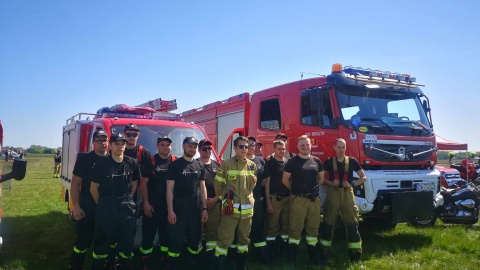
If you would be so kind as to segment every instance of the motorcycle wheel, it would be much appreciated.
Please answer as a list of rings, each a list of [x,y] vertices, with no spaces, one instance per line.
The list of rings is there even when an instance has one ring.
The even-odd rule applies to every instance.
[[[434,213],[430,219],[424,220],[417,220],[410,222],[410,225],[417,227],[429,227],[433,226],[436,222],[437,219],[437,215]]]

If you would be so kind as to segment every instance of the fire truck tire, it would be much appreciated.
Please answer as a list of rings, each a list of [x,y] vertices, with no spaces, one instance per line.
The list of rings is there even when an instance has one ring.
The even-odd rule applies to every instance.
[[[424,220],[417,220],[410,222],[410,225],[417,227],[429,227],[433,226],[436,222],[437,219],[437,215],[434,213],[430,219]]]

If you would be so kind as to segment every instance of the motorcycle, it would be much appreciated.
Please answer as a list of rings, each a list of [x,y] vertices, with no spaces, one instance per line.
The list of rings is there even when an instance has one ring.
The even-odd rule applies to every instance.
[[[478,220],[480,204],[480,188],[475,186],[473,183],[468,183],[464,180],[460,180],[454,184],[449,188],[441,187],[440,191],[436,194],[434,205],[434,212],[431,218],[427,220],[415,221],[410,224],[415,226],[433,226],[438,218],[444,223],[455,224],[475,224]]]

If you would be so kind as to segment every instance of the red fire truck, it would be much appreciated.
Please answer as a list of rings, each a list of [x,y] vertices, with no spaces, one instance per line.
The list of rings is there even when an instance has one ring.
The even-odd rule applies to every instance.
[[[72,218],[73,204],[69,193],[71,185],[73,168],[78,155],[93,150],[93,143],[92,145],[93,134],[97,129],[102,128],[110,135],[113,133],[123,132],[126,124],[131,123],[136,124],[140,130],[140,135],[138,143],[153,154],[157,153],[156,142],[158,137],[167,136],[172,139],[172,154],[178,156],[183,156],[182,143],[184,138],[192,136],[200,140],[206,138],[204,130],[197,125],[178,120],[176,114],[169,112],[176,109],[176,104],[175,100],[169,101],[158,99],[135,107],[131,107],[124,105],[118,105],[108,108],[103,108],[94,113],[80,113],[66,120],[66,124],[63,128],[63,142],[62,146],[63,152],[61,179],[62,189],[62,197],[68,204],[68,210]],[[212,153],[212,159],[217,160],[216,153]],[[136,241],[137,247],[139,239],[137,234]],[[141,221],[136,225],[141,227]]]
[[[222,160],[232,156],[233,141],[237,136],[244,135],[253,136],[264,145],[263,156],[273,153],[273,142],[277,133],[285,133],[289,138],[287,146],[289,151],[296,153],[296,139],[303,134],[308,135],[312,142],[312,153],[323,160],[334,155],[333,144],[336,138],[344,138],[347,142],[347,154],[356,158],[362,165],[368,177],[367,183],[355,189],[356,203],[364,219],[389,227],[401,222],[413,222],[431,217],[434,195],[438,187],[439,172],[434,169],[436,161],[436,144],[431,117],[429,101],[411,75],[351,67],[342,68],[341,64],[334,64],[330,75],[296,81],[250,94],[244,93],[194,109],[186,111],[179,115],[181,119],[201,125],[205,130],[219,152]],[[324,202],[326,191],[321,190],[321,197]]]

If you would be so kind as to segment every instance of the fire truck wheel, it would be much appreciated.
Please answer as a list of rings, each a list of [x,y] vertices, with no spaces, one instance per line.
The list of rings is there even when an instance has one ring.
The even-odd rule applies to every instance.
[[[434,213],[431,218],[430,218],[426,220],[417,220],[410,222],[410,225],[417,227],[429,227],[433,226],[436,222],[437,218],[437,215]]]

